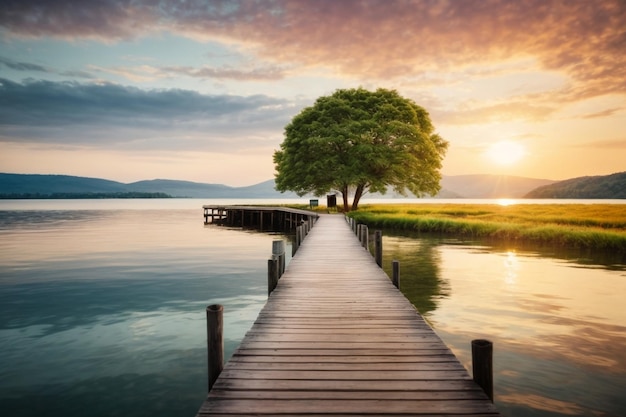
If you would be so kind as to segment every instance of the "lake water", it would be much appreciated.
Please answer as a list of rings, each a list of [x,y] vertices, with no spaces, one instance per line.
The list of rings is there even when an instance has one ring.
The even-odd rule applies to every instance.
[[[289,237],[203,225],[202,206],[212,201],[192,200],[91,200],[0,201],[0,413],[4,416],[194,416],[206,394],[206,343],[205,306],[214,303],[225,304],[225,353],[230,356],[266,301],[266,267],[273,239],[284,239],[289,247]],[[505,416],[626,416],[626,309],[623,304],[626,287],[626,261],[623,254],[595,255],[534,248],[491,247],[475,242],[384,233],[386,268],[394,258],[401,261],[401,287],[459,358],[469,369],[471,339],[486,338],[493,340],[496,404]]]

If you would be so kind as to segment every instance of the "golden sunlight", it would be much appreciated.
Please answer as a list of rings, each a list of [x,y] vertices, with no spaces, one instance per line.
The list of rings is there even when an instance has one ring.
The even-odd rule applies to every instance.
[[[522,159],[526,154],[526,150],[524,146],[517,142],[511,141],[500,141],[489,146],[486,151],[486,156],[494,162],[500,165],[511,165]]]
[[[504,207],[516,204],[518,202],[514,199],[506,198],[502,198],[497,200],[497,204]]]

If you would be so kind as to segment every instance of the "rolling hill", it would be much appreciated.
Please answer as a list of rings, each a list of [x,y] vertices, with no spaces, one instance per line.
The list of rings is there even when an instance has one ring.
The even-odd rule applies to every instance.
[[[109,194],[113,197],[121,193],[134,194],[163,194],[173,197],[202,198],[297,198],[296,193],[280,193],[274,189],[274,179],[246,187],[231,187],[227,185],[163,179],[146,180],[127,184],[103,179],[60,175],[16,174],[0,173],[0,198],[44,198],[59,194],[68,199],[75,195],[83,195],[96,194],[100,197]],[[626,173],[620,173],[607,176],[578,178],[557,182],[551,180],[499,175],[472,175],[444,176],[442,180],[442,189],[437,198],[626,198]],[[385,195],[368,195],[367,198],[403,198],[390,192]]]
[[[573,199],[622,199],[626,198],[626,171],[609,175],[601,176],[592,176],[580,177],[557,182],[539,187],[531,191],[524,196],[526,198],[550,198]]]
[[[125,184],[120,182],[94,178],[59,175],[21,174],[0,173],[0,196],[5,197],[28,198],[39,197],[44,198],[56,195],[75,195],[104,194],[139,193],[150,194],[161,193],[173,197],[198,198],[291,198],[298,197],[295,193],[280,193],[274,189],[274,181],[270,180],[255,185],[244,187],[231,187],[226,185],[162,179],[148,180]]]

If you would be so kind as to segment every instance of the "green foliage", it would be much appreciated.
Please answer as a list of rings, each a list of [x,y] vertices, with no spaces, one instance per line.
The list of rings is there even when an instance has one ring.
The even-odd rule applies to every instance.
[[[348,209],[348,194],[354,193],[352,209],[357,209],[360,197],[367,191],[385,193],[389,187],[399,193],[406,195],[407,190],[418,196],[437,194],[440,188],[440,170],[448,143],[435,133],[427,111],[410,100],[402,97],[395,91],[380,89],[373,92],[360,89],[337,90],[334,94],[318,98],[313,106],[303,109],[285,128],[285,137],[280,150],[273,153],[276,170],[276,187],[280,192],[290,190],[302,195],[309,193],[320,195],[337,190],[343,194],[344,209]]]

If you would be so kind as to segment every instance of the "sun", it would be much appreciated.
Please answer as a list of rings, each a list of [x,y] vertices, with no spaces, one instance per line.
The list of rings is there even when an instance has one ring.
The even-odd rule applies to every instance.
[[[500,141],[489,146],[486,151],[487,157],[497,164],[502,165],[511,165],[521,160],[527,154],[525,147],[517,142],[505,140],[506,141]]]

